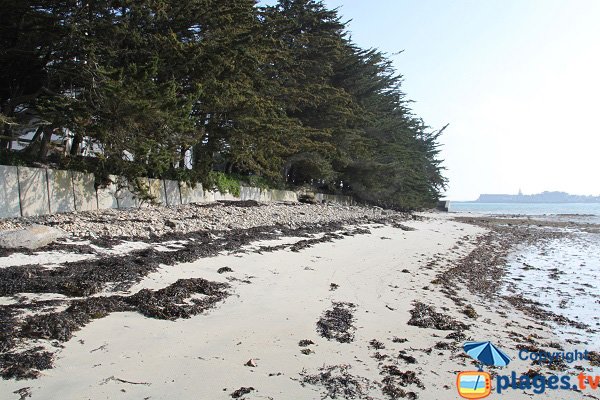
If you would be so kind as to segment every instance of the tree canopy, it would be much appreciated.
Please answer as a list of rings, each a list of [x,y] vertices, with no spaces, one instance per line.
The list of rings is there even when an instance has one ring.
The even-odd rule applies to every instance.
[[[438,139],[443,129],[433,131],[411,112],[401,87],[401,78],[386,55],[376,49],[361,49],[352,41],[338,13],[316,0],[280,0],[273,6],[259,7],[254,0],[118,0],[108,1],[38,0],[0,1],[0,157],[91,170],[100,177],[113,173],[131,177],[147,175],[206,182],[214,169],[249,176],[261,176],[276,185],[310,185],[333,192],[344,192],[369,203],[398,208],[414,208],[432,205],[446,187],[439,155]],[[56,151],[56,141],[62,141],[64,146]]]

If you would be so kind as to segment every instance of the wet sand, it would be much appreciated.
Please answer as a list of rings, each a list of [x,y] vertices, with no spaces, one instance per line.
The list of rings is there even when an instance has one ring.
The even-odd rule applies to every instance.
[[[195,278],[227,286],[227,295],[210,307],[188,316],[158,319],[141,307],[125,311],[116,308],[87,322],[66,341],[29,339],[28,346],[39,344],[52,351],[53,368],[40,371],[38,379],[0,381],[0,399],[17,399],[29,393],[32,399],[62,398],[185,399],[309,399],[334,398],[381,399],[410,398],[433,399],[458,399],[455,386],[456,372],[477,369],[471,359],[463,354],[462,343],[466,340],[491,340],[513,358],[510,366],[495,372],[516,371],[523,374],[538,367],[543,374],[548,368],[517,359],[518,347],[525,344],[545,347],[560,340],[540,315],[523,310],[481,287],[496,287],[507,280],[506,271],[497,266],[504,263],[506,247],[515,242],[513,230],[490,236],[490,225],[459,222],[444,214],[426,214],[423,220],[358,223],[334,227],[328,232],[304,232],[301,238],[290,235],[241,243],[246,252],[234,251],[233,247],[196,260],[160,264],[144,273],[140,280],[122,288],[104,288],[85,297],[134,296],[141,292],[155,294],[161,290]],[[495,263],[485,266],[479,288],[469,285],[461,274],[488,259]],[[175,311],[185,310],[207,296],[199,292],[176,299]],[[539,398],[584,398],[582,392],[548,391]],[[523,399],[523,391],[509,390],[500,395],[509,399]],[[28,295],[27,302],[37,297],[63,299],[63,293]],[[4,307],[16,303],[14,296],[0,298]]]

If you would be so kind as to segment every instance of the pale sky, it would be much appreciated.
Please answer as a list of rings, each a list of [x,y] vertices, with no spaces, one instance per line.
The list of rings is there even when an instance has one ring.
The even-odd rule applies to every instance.
[[[481,193],[516,193],[520,187],[526,195],[546,190],[561,190],[576,194],[600,194],[599,160],[600,142],[600,0],[325,0],[329,8],[338,7],[345,20],[352,20],[349,25],[353,40],[363,48],[375,47],[390,54],[398,71],[404,76],[404,91],[413,101],[412,110],[434,129],[450,124],[441,140],[449,184],[446,197],[452,200],[473,200]]]

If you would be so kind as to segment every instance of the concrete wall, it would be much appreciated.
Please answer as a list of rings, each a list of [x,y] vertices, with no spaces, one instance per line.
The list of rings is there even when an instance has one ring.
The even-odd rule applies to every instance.
[[[97,195],[97,205],[98,209],[103,209],[118,208],[117,191],[117,186],[119,178],[114,175],[109,175],[110,182],[104,188],[98,187],[96,191]]]
[[[0,165],[0,218],[9,218],[21,216],[19,193],[18,174],[17,167],[13,166],[6,166]]]
[[[18,167],[21,211],[22,216],[32,216],[48,214],[50,213],[48,194],[47,174],[45,169]]]
[[[204,202],[204,193],[202,185],[198,184],[194,187],[184,182],[180,182],[180,188],[181,200],[182,204],[196,203],[200,202]]]
[[[75,200],[75,209],[78,211],[89,211],[98,209],[98,204],[97,195],[95,187],[95,175],[76,171],[72,171],[71,174],[73,182],[73,189]]]
[[[48,187],[50,207],[50,212],[53,213],[70,212],[75,211],[75,200],[73,184],[71,173],[70,171],[62,170],[53,170],[50,169],[46,170],[48,181]]]
[[[319,202],[323,203],[324,202],[328,202],[346,205],[352,205],[353,201],[352,197],[348,196],[338,195],[325,194],[321,193],[316,193],[315,195],[315,199]]]
[[[10,218],[22,216],[33,216],[54,213],[115,208],[134,208],[142,206],[149,206],[148,202],[141,202],[136,196],[130,183],[123,177],[111,175],[105,187],[96,188],[94,175],[81,172],[0,165],[0,218]],[[239,196],[217,191],[205,191],[200,183],[193,187],[183,182],[138,177],[137,184],[146,188],[159,204],[174,206],[181,204],[221,201],[250,200],[265,202],[276,201],[298,201],[297,193],[290,191],[241,186]],[[352,199],[347,196],[316,194],[317,200],[334,202],[344,204],[352,204]]]
[[[166,204],[170,206],[175,206],[181,204],[181,195],[180,193],[179,182],[170,180],[163,180],[166,199]]]
[[[167,197],[165,191],[165,185],[162,180],[158,179],[148,178],[149,191],[150,195],[154,197],[157,204],[162,205],[167,205]]]

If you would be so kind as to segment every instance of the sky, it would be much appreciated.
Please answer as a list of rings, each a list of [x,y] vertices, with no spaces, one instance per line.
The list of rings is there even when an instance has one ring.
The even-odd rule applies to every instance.
[[[441,139],[441,154],[449,181],[445,197],[451,200],[475,200],[480,193],[536,193],[546,190],[558,190],[576,194],[600,194],[599,161],[600,153],[600,0],[324,0],[328,8],[337,8],[348,25],[353,41],[364,48],[375,47],[387,53],[404,78],[403,87],[414,113],[436,130],[449,123]]]

